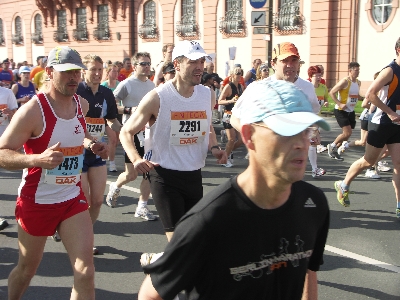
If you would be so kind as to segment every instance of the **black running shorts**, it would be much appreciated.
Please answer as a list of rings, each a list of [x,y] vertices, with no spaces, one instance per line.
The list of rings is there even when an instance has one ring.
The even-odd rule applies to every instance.
[[[367,141],[368,144],[377,148],[383,148],[385,144],[389,144],[400,143],[400,125],[390,124],[378,124],[370,122],[369,121]]]
[[[339,125],[342,128],[350,125],[352,129],[354,129],[356,124],[355,116],[355,112],[347,112],[342,110],[334,109],[334,114]]]
[[[142,157],[143,159],[144,153],[144,147],[142,147],[140,146],[140,142],[136,134],[134,136],[134,143],[137,150],[141,158]],[[131,163],[130,159],[129,158],[126,153],[125,151],[125,163]]]
[[[191,209],[203,196],[202,175],[201,170],[189,171],[181,171],[166,169],[159,166],[149,172],[149,178],[152,196],[157,210],[166,232],[173,232],[177,223],[183,215]]]

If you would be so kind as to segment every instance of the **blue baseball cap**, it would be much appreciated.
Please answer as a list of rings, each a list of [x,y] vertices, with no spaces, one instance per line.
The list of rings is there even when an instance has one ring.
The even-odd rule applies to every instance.
[[[19,69],[19,74],[24,73],[30,73],[31,71],[31,69],[27,66],[21,66]]]
[[[272,81],[264,80],[254,82],[247,87],[232,110],[232,115],[240,120],[240,125],[263,122],[272,130],[276,133],[282,136],[292,136],[301,132],[311,125],[316,124],[325,130],[329,131],[331,126],[322,118],[314,113],[306,95],[292,83],[281,80]]]

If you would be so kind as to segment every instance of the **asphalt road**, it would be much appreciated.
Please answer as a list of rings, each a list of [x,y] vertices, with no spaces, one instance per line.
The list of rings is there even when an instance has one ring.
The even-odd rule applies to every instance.
[[[382,299],[389,300],[400,299],[400,240],[399,236],[400,222],[395,216],[395,196],[391,181],[391,172],[383,174],[380,180],[367,179],[360,175],[352,185],[351,208],[344,208],[337,202],[333,182],[343,177],[351,163],[363,154],[361,147],[346,151],[343,162],[330,159],[325,152],[318,156],[319,166],[327,170],[327,174],[319,179],[312,179],[310,165],[307,169],[304,180],[310,182],[319,187],[326,193],[331,210],[331,225],[325,255],[325,262],[318,273],[319,283],[319,299],[353,299]],[[148,222],[134,217],[138,194],[139,181],[129,184],[123,189],[116,208],[112,209],[104,205],[95,227],[95,243],[102,254],[95,256],[96,278],[96,299],[136,299],[138,290],[144,277],[139,262],[141,252],[161,252],[167,243],[160,221]],[[48,238],[42,262],[23,299],[35,300],[60,299],[69,299],[70,291],[73,282],[72,273],[68,258],[62,243],[57,243]],[[21,172],[11,172],[0,169],[0,215],[8,219],[11,226],[0,232],[0,299],[7,299],[7,278],[18,259],[17,228],[14,216],[14,211],[17,188],[20,182]],[[229,169],[216,165],[213,157],[209,156],[203,172],[205,193],[216,186],[244,170],[248,162],[244,159],[245,153],[243,148],[235,152],[235,166]],[[340,131],[334,118],[326,117],[332,125],[332,132],[322,132],[323,145],[331,142]],[[123,167],[122,150],[119,146],[116,162],[120,171]],[[114,181],[119,173],[108,173],[109,182]],[[359,137],[359,122],[353,136]],[[151,199],[149,208],[156,212]],[[222,128],[218,124],[217,132]]]

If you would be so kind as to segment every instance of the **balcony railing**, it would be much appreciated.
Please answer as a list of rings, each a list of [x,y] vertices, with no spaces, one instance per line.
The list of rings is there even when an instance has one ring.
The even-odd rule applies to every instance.
[[[16,45],[22,45],[24,41],[23,36],[19,34],[12,34],[12,43],[14,43]]]
[[[237,7],[233,6],[228,12],[227,10],[225,17],[221,18],[219,26],[219,30],[223,35],[228,36],[242,37],[246,36],[246,22],[244,18],[243,19],[242,9],[241,7]]]
[[[73,29],[73,39],[76,41],[87,41],[88,39],[88,33],[87,29]]]
[[[99,27],[95,28],[93,32],[93,36],[95,40],[110,40],[111,38],[111,33],[109,29],[110,28],[97,28]]]
[[[68,33],[64,31],[55,31],[53,35],[53,38],[55,42],[68,42],[69,40]]]
[[[288,5],[284,6],[279,9],[277,13],[274,13],[273,18],[274,30],[281,34],[302,34],[303,30],[304,18],[300,13],[300,9],[296,1],[296,4]]]
[[[43,44],[43,37],[42,33],[33,33],[31,38],[32,42],[32,43],[37,44]]]
[[[139,30],[138,35],[143,39],[158,39],[158,29],[154,21],[152,20],[148,21],[147,19],[143,24],[139,26]]]

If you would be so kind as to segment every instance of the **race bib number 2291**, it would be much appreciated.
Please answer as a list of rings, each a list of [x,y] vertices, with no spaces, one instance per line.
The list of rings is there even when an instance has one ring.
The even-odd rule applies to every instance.
[[[209,126],[207,119],[206,111],[185,111],[181,112],[171,112],[171,123],[170,140],[170,144],[175,145],[187,145],[201,143],[204,139]]]

